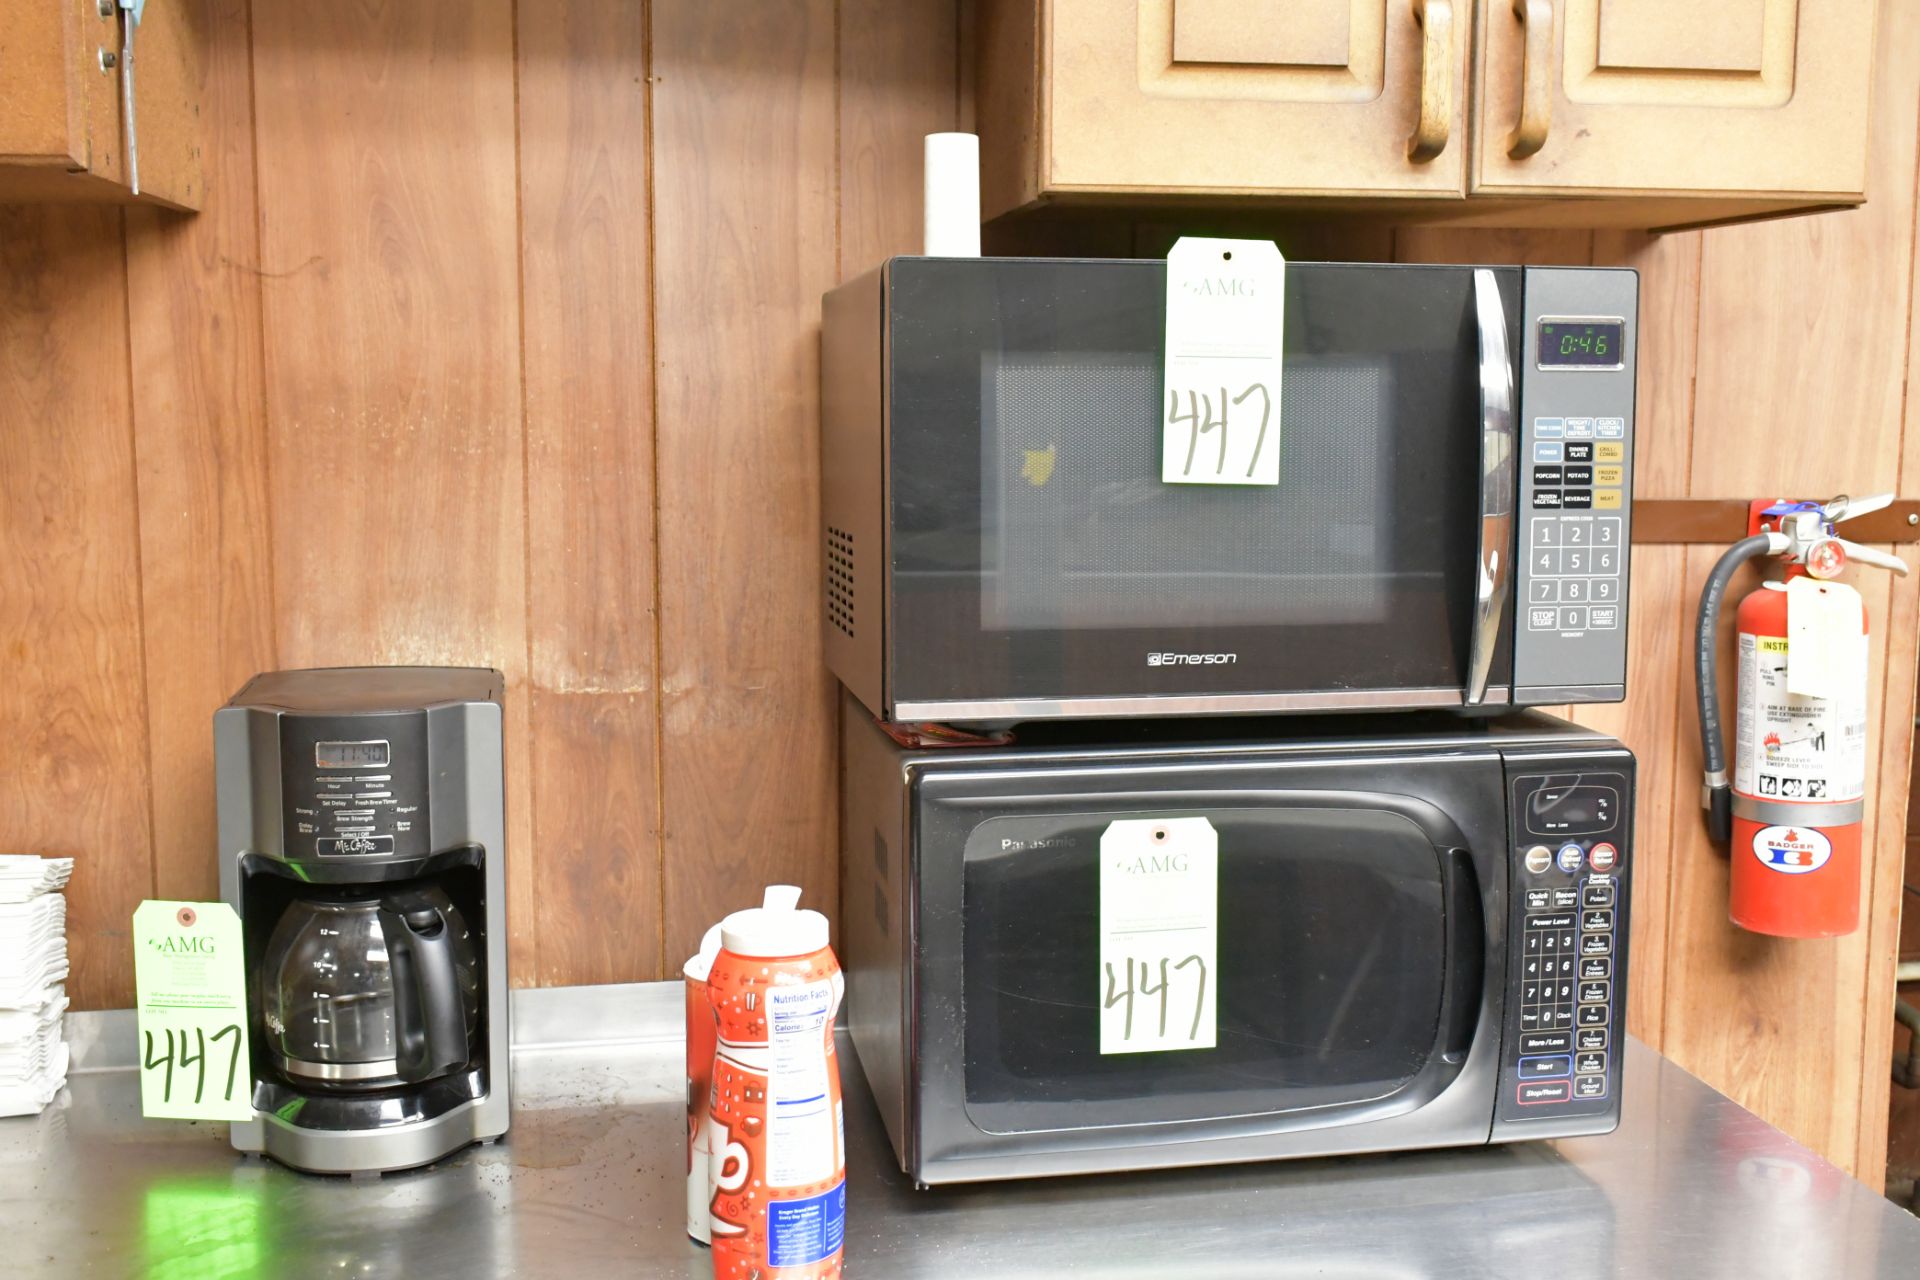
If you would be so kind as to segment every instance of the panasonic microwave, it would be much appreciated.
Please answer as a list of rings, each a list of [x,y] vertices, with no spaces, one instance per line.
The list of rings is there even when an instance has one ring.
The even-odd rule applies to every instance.
[[[851,702],[842,707],[839,951],[846,967],[848,1028],[901,1168],[921,1185],[1606,1134],[1619,1122],[1624,1050],[1635,761],[1616,740],[1533,711],[1473,720],[1435,711],[1408,716],[1043,724],[1023,728],[1013,746],[907,748]],[[1122,825],[1163,834],[1204,823],[1210,844],[1205,878],[1176,858],[1135,858],[1106,844]]]
[[[1475,710],[1619,700],[1624,696],[1639,278],[1628,269],[1295,263],[1287,267],[1277,486],[1162,483],[1164,261],[897,258],[827,294],[823,304],[821,445],[825,655],[836,676],[872,711],[890,720],[988,724],[1059,718],[1448,707]]]

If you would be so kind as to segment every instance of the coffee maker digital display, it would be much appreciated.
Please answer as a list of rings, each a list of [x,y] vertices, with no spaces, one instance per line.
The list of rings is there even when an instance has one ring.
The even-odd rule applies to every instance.
[[[509,1117],[510,1047],[506,953],[501,675],[488,669],[389,667],[286,671],[257,676],[215,715],[223,896],[242,918],[254,1060],[254,1119],[231,1125],[232,1145],[311,1172],[385,1172],[429,1163],[471,1142],[492,1140],[505,1133]]]
[[[345,742],[325,741],[315,742],[315,760],[317,767],[331,769],[388,767],[391,761],[391,743],[382,740]]]

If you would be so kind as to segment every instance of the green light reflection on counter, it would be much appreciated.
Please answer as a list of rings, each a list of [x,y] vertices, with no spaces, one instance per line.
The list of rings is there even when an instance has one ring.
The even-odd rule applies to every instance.
[[[264,1188],[202,1178],[164,1180],[145,1189],[142,1222],[144,1280],[261,1280],[278,1274],[262,1198]]]

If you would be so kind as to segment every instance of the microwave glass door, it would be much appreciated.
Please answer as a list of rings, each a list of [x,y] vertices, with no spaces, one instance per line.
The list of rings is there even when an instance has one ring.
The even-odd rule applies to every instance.
[[[1164,263],[1131,262],[895,260],[890,274],[892,648],[896,704],[969,698],[985,687],[1022,699],[1334,691],[1425,691],[1454,702],[1466,682],[1480,530],[1482,417],[1474,272],[1469,268],[1300,264],[1288,269],[1277,488],[1162,482]],[[1518,333],[1518,273],[1506,268],[1498,277],[1510,334]]]
[[[1218,927],[1216,943],[1216,1044],[1212,1048],[1102,1054],[1100,1031],[1100,838],[1115,817],[1184,817],[1178,810],[999,817],[980,823],[966,843],[962,888],[964,1060],[964,1106],[978,1129],[1002,1134],[1379,1107],[1451,1070],[1449,985],[1464,989],[1457,1007],[1477,1011],[1483,936],[1471,864],[1391,796],[1372,803],[1322,795],[1291,804],[1205,810],[1218,835]]]

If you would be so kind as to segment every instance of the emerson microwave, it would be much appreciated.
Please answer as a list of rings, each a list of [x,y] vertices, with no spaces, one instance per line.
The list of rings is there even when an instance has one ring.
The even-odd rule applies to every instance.
[[[823,634],[829,666],[868,709],[888,720],[989,724],[1050,719],[1448,707],[1475,712],[1624,697],[1639,278],[1628,269],[1294,263],[1287,267],[1276,486],[1163,483],[1164,261],[896,258],[825,296],[822,334]]]
[[[1447,713],[1248,721],[1227,739],[1218,720],[1027,725],[1013,746],[909,749],[851,703],[842,708],[839,948],[847,971],[847,1025],[901,1167],[921,1185],[1606,1134],[1619,1123],[1624,1050],[1635,760],[1618,741],[1535,711],[1471,720]],[[1136,857],[1106,842],[1124,825],[1153,834],[1206,826],[1208,879],[1174,857]],[[1137,897],[1114,888],[1144,875]]]

